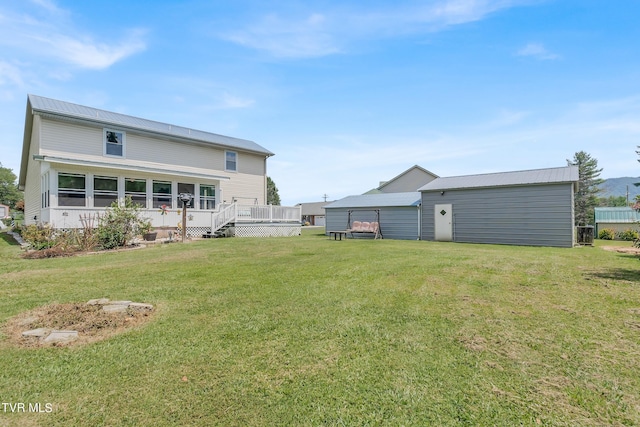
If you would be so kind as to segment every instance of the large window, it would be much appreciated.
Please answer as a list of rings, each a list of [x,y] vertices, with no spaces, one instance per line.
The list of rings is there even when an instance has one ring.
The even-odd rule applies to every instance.
[[[126,134],[122,131],[108,129],[104,129],[104,154],[107,155],[120,157],[124,157],[124,149]]]
[[[94,176],[94,207],[107,207],[118,200],[118,181],[116,177],[110,177]]]
[[[146,209],[147,205],[146,184],[146,180],[144,179],[125,178],[125,196],[130,196],[133,202]]]
[[[86,206],[86,196],[85,175],[80,174],[58,173],[58,206]]]
[[[225,170],[230,171],[237,171],[237,152],[227,151],[225,153]]]
[[[159,181],[153,180],[153,208],[161,208],[164,204],[170,208],[172,204],[172,199],[171,195],[172,193],[171,182]]]
[[[215,209],[215,186],[211,185],[204,185],[200,184],[200,209]]]

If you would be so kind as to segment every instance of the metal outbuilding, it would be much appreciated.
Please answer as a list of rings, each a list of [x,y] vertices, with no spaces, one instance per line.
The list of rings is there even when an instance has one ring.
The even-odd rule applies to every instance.
[[[541,246],[572,247],[575,241],[574,216],[574,193],[577,189],[578,168],[574,166],[554,168],[438,178],[420,188],[422,205],[421,212],[421,237],[425,240]]]
[[[386,193],[349,196],[329,204],[325,206],[327,234],[330,231],[347,230],[350,210],[352,221],[365,221],[369,222],[378,221],[378,213],[380,227],[385,239],[414,240],[420,240],[420,204],[421,196],[419,192],[405,192],[401,193]]]
[[[595,227],[596,225],[595,235],[598,236],[600,231],[604,229],[611,229],[617,232],[622,232],[629,229],[638,230],[640,227],[640,213],[630,207],[595,207]]]

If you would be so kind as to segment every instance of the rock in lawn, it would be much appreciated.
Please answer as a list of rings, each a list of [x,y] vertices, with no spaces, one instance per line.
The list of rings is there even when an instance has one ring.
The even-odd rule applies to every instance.
[[[48,337],[44,339],[44,343],[61,343],[73,341],[78,338],[78,332],[76,331],[59,330],[55,330],[50,333]]]

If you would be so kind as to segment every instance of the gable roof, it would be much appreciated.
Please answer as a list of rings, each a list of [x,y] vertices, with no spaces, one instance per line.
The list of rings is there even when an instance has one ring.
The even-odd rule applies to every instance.
[[[509,186],[535,185],[555,183],[572,183],[577,184],[579,177],[577,166],[567,166],[565,167],[552,168],[507,172],[483,174],[438,178],[420,188],[419,191],[437,191],[457,189],[479,188]]]
[[[400,174],[388,181],[381,183],[375,190],[381,190],[385,187],[401,179],[405,176],[415,171],[421,172],[424,174],[429,175],[435,178],[439,176],[425,169],[418,165],[414,165],[414,166],[406,170]]]
[[[29,94],[28,101],[32,112],[37,112],[98,123],[106,125],[127,127],[127,128],[146,131],[178,138],[214,144],[236,149],[249,151],[263,154],[270,156],[275,154],[252,141],[207,132],[155,121],[95,108]]]
[[[340,208],[366,208],[389,207],[394,207],[419,206],[421,202],[421,196],[419,192],[404,192],[402,193],[386,193],[357,195],[349,196],[329,204],[325,205],[325,209]]]

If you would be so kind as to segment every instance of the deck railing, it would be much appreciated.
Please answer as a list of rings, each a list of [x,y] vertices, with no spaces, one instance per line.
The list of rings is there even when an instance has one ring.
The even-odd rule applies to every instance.
[[[301,207],[294,207],[263,205],[243,205],[235,203],[228,205],[221,205],[215,210],[187,209],[187,219],[188,227],[196,227],[211,228],[212,233],[229,223],[295,223],[301,221]],[[104,208],[57,207],[43,210],[41,221],[48,222],[57,228],[82,228],[80,218],[93,218],[96,226],[98,222],[98,216],[105,212]],[[150,220],[153,227],[177,227],[182,221],[182,209],[171,209],[164,211],[157,209],[140,209],[141,216]]]

